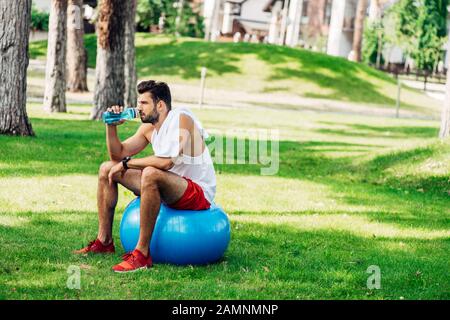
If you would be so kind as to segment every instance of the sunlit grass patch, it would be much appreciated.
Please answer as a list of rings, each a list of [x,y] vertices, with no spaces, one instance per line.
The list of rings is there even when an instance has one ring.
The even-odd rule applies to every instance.
[[[280,178],[274,177],[265,177],[234,175],[223,174],[218,176],[218,191],[216,201],[226,209],[235,212],[271,212],[280,213],[302,211],[324,211],[332,209],[339,210],[345,209],[350,211],[355,210],[363,210],[362,206],[356,206],[352,207],[347,205],[342,206],[336,199],[332,191],[326,185],[305,180]],[[321,200],[317,199],[317,194],[321,194]]]
[[[11,216],[6,212],[0,211],[0,225],[2,226],[9,227],[13,227],[20,226],[28,222],[30,220],[28,219],[23,217]]]
[[[233,216],[233,220],[240,222],[260,223],[262,224],[277,225],[281,224],[289,226],[296,229],[309,231],[318,230],[323,230],[343,232],[347,232],[357,236],[372,238],[380,237],[385,238],[408,239],[408,238],[428,240],[439,239],[446,239],[450,238],[450,230],[446,231],[441,230],[435,231],[412,228],[400,228],[396,226],[385,223],[371,221],[364,217],[354,215],[342,214],[323,214],[301,215],[286,214],[274,216],[266,215],[244,215]]]
[[[39,176],[31,179],[27,177],[5,178],[1,179],[2,184],[9,187],[0,189],[0,202],[5,213],[22,213],[26,212],[43,213],[47,212],[94,211],[97,209],[96,197],[97,185],[97,177],[93,175],[66,175],[64,176]],[[121,200],[118,206],[123,208],[133,197],[132,193],[121,187],[119,190]]]

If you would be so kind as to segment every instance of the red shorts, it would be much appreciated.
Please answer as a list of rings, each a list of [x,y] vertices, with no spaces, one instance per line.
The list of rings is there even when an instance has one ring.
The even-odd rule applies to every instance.
[[[199,185],[188,178],[183,177],[188,183],[187,189],[185,191],[182,197],[176,202],[168,206],[174,209],[183,210],[204,210],[210,208],[210,203],[205,197],[203,190]]]

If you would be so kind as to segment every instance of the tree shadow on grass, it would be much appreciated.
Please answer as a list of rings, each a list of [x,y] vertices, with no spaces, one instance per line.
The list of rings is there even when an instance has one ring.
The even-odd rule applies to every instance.
[[[428,146],[426,147],[421,147],[410,150],[401,151],[388,153],[389,154],[380,155],[368,163],[365,167],[371,170],[377,169],[379,171],[383,171],[398,164],[405,163],[418,163],[423,161],[428,158],[432,157],[436,152],[436,146]]]
[[[355,157],[327,157],[327,150],[336,150],[348,152],[374,147],[369,144],[356,143],[317,141],[298,142],[292,141],[280,141],[279,157],[280,165],[276,177],[311,181],[325,186],[331,190],[332,197],[339,203],[364,206],[374,213],[378,207],[381,215],[372,215],[382,221],[392,221],[398,218],[400,224],[413,223],[422,219],[432,222],[440,221],[441,217],[446,217],[449,201],[450,182],[447,176],[420,176],[408,175],[399,177],[392,174],[387,170],[397,165],[418,163],[434,156],[441,147],[434,145],[427,147],[380,155],[369,161],[365,161],[360,164],[354,164]],[[100,163],[108,159],[106,149],[104,135],[104,127],[101,123],[88,121],[75,121],[44,119],[33,119],[37,138],[24,138],[0,136],[0,142],[3,151],[0,155],[1,177],[17,177],[56,176],[66,174],[97,174]],[[260,164],[248,164],[249,140],[245,141],[247,164],[240,165],[227,163],[215,165],[217,174],[234,174],[244,176],[261,176],[261,168],[269,166]],[[394,131],[410,137],[422,137],[431,132],[427,127],[423,132],[401,127],[395,127]],[[132,123],[120,129],[122,138],[127,137],[134,133],[138,124]],[[371,130],[375,133],[383,131],[363,125],[364,130]],[[146,150],[141,156],[150,154],[152,150]],[[346,134],[350,136],[355,134],[350,131]],[[412,221],[401,219],[410,217]],[[429,226],[425,221],[423,226]]]
[[[0,155],[0,163],[4,166],[0,172],[0,176],[40,176],[44,175],[53,176],[72,173],[85,174],[97,174],[99,166],[103,161],[109,160],[105,139],[105,129],[103,124],[99,122],[79,120],[75,121],[32,118],[33,126],[37,137],[22,137],[0,136],[0,144],[2,148]],[[135,133],[139,124],[135,121],[121,127],[119,135],[123,140]],[[150,155],[151,147],[143,152],[141,156]]]
[[[389,85],[394,86],[396,81],[389,76],[364,64],[350,62],[346,59],[339,57],[334,57],[321,53],[300,49],[295,49],[277,46],[265,45],[257,54],[260,59],[276,67],[273,74],[267,80],[274,84],[275,89],[278,81],[288,79],[302,79],[315,84],[324,90],[318,90],[314,92],[309,92],[302,94],[306,97],[348,101],[366,103],[370,104],[374,103],[394,106],[396,102],[395,98],[386,95],[384,86]],[[412,109],[420,109],[416,105],[403,103],[403,106]],[[287,67],[283,65],[285,62],[297,63],[297,67],[291,66]],[[265,89],[271,91],[271,86]],[[373,84],[374,80],[380,84]]]
[[[255,56],[261,61],[274,68],[274,72],[266,80],[270,85],[262,91],[267,92],[281,92],[286,91],[286,87],[277,85],[278,80],[305,80],[315,84],[321,88],[333,92],[325,94],[318,92],[305,94],[307,97],[322,98],[394,105],[396,100],[383,94],[383,92],[367,79],[379,80],[387,84],[395,84],[391,78],[380,72],[364,65],[353,63],[343,59],[299,49],[269,45],[257,45],[246,43],[214,43],[195,40],[174,40],[163,44],[147,44],[137,47],[137,69],[141,77],[150,75],[154,76],[177,75],[185,79],[198,79],[202,67],[206,66],[213,76],[228,74],[243,74],[237,63],[245,56]],[[285,67],[285,63],[296,64],[296,66]],[[152,36],[142,35],[144,39]]]
[[[170,75],[172,76],[177,75],[185,79],[198,79],[200,75],[201,67],[206,66],[210,72],[216,75],[222,75],[226,73],[240,73],[240,69],[233,64],[240,60],[239,56],[234,52],[228,48],[216,43],[196,41],[185,41],[181,42],[173,40],[168,43],[163,44],[147,45],[136,48],[136,56],[138,75],[142,77],[149,75],[155,76]]]
[[[367,208],[372,212],[380,211],[380,215],[373,214],[373,219],[392,222],[398,219],[398,223],[404,225],[412,223],[418,226],[433,226],[449,228],[449,223],[442,224],[442,219],[449,219],[450,198],[448,193],[450,189],[450,178],[447,174],[442,176],[413,174],[406,173],[400,177],[391,170],[397,165],[406,164],[410,166],[418,165],[427,159],[431,159],[438,154],[440,147],[436,145],[379,155],[373,159],[354,164],[354,157],[330,157],[325,154],[330,147],[342,151],[359,150],[364,144],[358,144],[311,141],[304,143],[281,141],[280,146],[280,168],[276,176],[285,178],[305,180],[314,182],[329,188],[331,198],[335,199],[338,203]],[[261,166],[250,166],[228,165],[217,165],[218,173],[248,174],[256,175],[260,174]],[[422,132],[409,133],[406,128],[409,136],[416,134],[421,136]],[[403,220],[406,216],[411,219]]]
[[[70,173],[89,174],[97,174],[100,163],[108,159],[105,140],[104,125],[98,122],[86,121],[75,121],[33,118],[33,122],[37,137],[31,138],[0,136],[0,142],[5,152],[0,153],[0,162],[3,166],[0,176],[52,176]],[[290,141],[280,141],[280,153],[281,169],[279,174],[284,177],[300,177],[310,173],[316,175],[321,173],[328,174],[339,171],[340,165],[345,166],[351,165],[348,160],[330,159],[322,155],[320,150],[314,150],[315,147],[338,147],[342,149],[358,149],[370,146],[362,144],[353,144],[338,142],[330,142],[312,141],[301,143]],[[227,155],[225,150],[222,159],[223,164],[216,164],[217,169],[221,172],[259,175],[263,165],[259,164],[252,165],[248,164],[250,140],[245,140],[247,165],[228,164],[225,159]],[[120,133],[121,140],[131,136],[136,130],[139,123],[131,123],[121,128]],[[140,155],[145,156],[151,154],[151,145]],[[270,156],[270,143],[269,145],[268,156]],[[215,156],[214,150],[211,155]],[[213,137],[210,142],[214,141]]]
[[[302,79],[318,85],[322,90],[317,90],[313,92],[309,92],[302,94],[308,98],[338,100],[367,103],[375,103],[389,105],[395,105],[395,100],[381,93],[381,89],[378,89],[375,85],[361,77],[354,75],[355,68],[351,68],[341,73],[334,69],[332,75],[322,73],[315,67],[310,67],[306,66],[302,63],[297,69],[279,67],[275,69],[275,74],[268,79],[274,83],[281,80],[288,79]]]
[[[329,134],[347,136],[352,135],[360,137],[382,137],[388,139],[399,139],[403,138],[407,139],[411,137],[418,138],[433,138],[438,136],[439,129],[436,127],[428,127],[422,126],[418,127],[402,126],[397,127],[393,126],[386,127],[380,126],[372,126],[360,124],[339,124],[346,127],[342,129],[333,129],[327,128],[317,129],[317,132],[325,134]],[[324,124],[330,125],[330,122],[320,122]]]
[[[347,211],[342,209],[336,210],[314,210],[273,212],[269,211],[231,211],[232,215],[238,217],[244,217],[249,220],[264,223],[265,219],[272,219],[276,222],[281,224],[290,225],[294,223],[309,223],[316,221],[315,225],[310,229],[325,229],[328,224],[328,220],[332,221],[336,219],[334,216],[341,217],[343,222],[348,221],[349,223],[343,227],[341,226],[335,226],[342,231],[354,229],[357,234],[359,231],[358,227],[350,222],[355,219],[358,224],[367,219],[367,224],[362,225],[367,231],[367,235],[370,237],[379,232],[381,238],[394,238],[409,241],[409,239],[420,238],[420,234],[431,234],[435,231],[449,232],[450,228],[450,221],[446,215],[441,212],[431,215],[421,212],[412,212],[400,204],[397,208],[397,211],[392,210],[388,211],[376,210]],[[405,236],[386,236],[383,228],[390,230],[397,227],[399,233],[405,232]],[[307,225],[300,225],[298,229],[308,229]],[[409,231],[417,231],[419,235],[417,236],[412,235]],[[379,229],[370,234],[370,229]],[[295,217],[303,217],[300,219],[295,219]]]
[[[71,254],[72,249],[96,231],[95,212],[73,212],[69,213],[51,212],[40,214],[30,213],[22,216],[30,218],[30,222],[14,227],[0,226],[0,246],[2,254],[0,271],[4,285],[0,289],[0,296],[10,299],[181,299],[280,299],[353,299],[398,299],[402,296],[408,299],[448,299],[447,267],[450,241],[440,239],[431,241],[427,240],[410,239],[406,244],[395,238],[386,239],[355,236],[346,232],[325,230],[301,230],[285,225],[267,225],[245,222],[232,222],[232,240],[223,260],[218,263],[206,266],[186,266],[156,265],[152,270],[119,277],[110,270],[111,266],[119,261],[119,254],[106,256],[76,256]],[[367,268],[372,265],[380,266],[382,274],[382,290],[367,290]],[[81,268],[81,290],[71,290],[67,288],[68,266],[77,266]],[[113,231],[118,245],[118,222]],[[77,215],[79,220],[64,220]]]
[[[160,42],[154,41],[149,43],[144,40],[157,39],[153,34],[139,34],[136,47],[136,60],[139,77],[148,77],[179,76],[183,79],[188,80],[198,79],[203,65],[208,68],[210,76],[221,76],[227,74],[234,74],[238,75],[244,72],[238,65],[244,56],[256,56],[258,60],[273,67],[273,71],[266,80],[267,86],[261,91],[268,92],[285,92],[293,89],[278,84],[278,80],[300,80],[309,82],[320,87],[325,92],[307,92],[306,97],[343,100],[366,103],[375,103],[395,106],[395,99],[383,93],[383,85],[395,85],[395,81],[385,74],[362,64],[353,63],[338,57],[333,57],[320,53],[280,46],[245,43],[216,43],[186,38],[179,39],[162,37]],[[88,54],[88,64],[91,68],[95,67],[96,53],[96,35],[86,35],[85,44]],[[44,55],[47,45],[46,41],[31,44],[30,54],[32,58]],[[380,81],[380,87],[374,84],[373,81]],[[410,108],[418,107],[404,104]]]
[[[450,175],[423,175],[411,173],[400,176],[394,176],[386,171],[397,165],[405,164],[418,166],[423,163],[428,159],[433,159],[433,156],[445,151],[446,146],[441,146],[435,144],[424,147],[420,147],[410,150],[395,152],[378,156],[364,165],[361,171],[362,174],[375,171],[378,175],[378,185],[380,181],[389,182],[394,187],[402,188],[404,190],[427,192],[431,193],[431,195],[440,196],[450,201],[449,193],[450,189]]]

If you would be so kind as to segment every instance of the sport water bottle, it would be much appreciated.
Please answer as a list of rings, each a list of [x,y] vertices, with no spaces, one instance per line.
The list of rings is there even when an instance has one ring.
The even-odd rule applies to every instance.
[[[138,113],[137,109],[133,108],[126,108],[120,113],[108,112],[104,112],[102,116],[103,122],[106,124],[111,124],[117,122],[121,120],[130,120],[138,117]]]

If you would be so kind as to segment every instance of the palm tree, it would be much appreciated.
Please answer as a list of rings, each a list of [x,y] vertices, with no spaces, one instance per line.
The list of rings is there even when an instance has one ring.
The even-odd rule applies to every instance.
[[[113,105],[119,105],[123,106],[124,102],[125,83],[124,78],[125,58],[124,60],[125,44],[125,19],[126,1],[120,0],[101,0],[98,7],[97,36],[96,81],[94,99],[94,107],[91,113],[91,119],[100,119],[104,111],[109,107]]]
[[[87,56],[84,44],[83,2],[83,0],[69,0],[68,5],[67,45],[67,90],[71,92],[84,92],[88,91],[87,82]]]
[[[8,19],[0,19],[0,76],[1,80],[0,91],[0,134],[28,136],[33,136],[34,134],[32,127],[28,119],[26,109],[26,89],[27,69],[29,60],[28,55],[28,45],[31,16],[31,0],[2,0],[0,3],[0,16]]]
[[[51,112],[66,112],[66,101],[65,97],[66,85],[66,51],[67,39],[66,35],[67,25],[67,0],[52,0],[50,14],[47,53],[46,77],[45,81],[44,110]]]
[[[308,24],[307,27],[307,36],[310,38],[316,39],[320,36],[322,36],[322,27],[324,23],[325,10],[327,2],[326,0],[315,0],[313,1],[309,1],[307,7]]]
[[[361,53],[362,41],[365,17],[368,3],[367,0],[359,0],[357,6],[356,13],[354,30],[353,45],[352,50],[354,54],[353,56],[353,60],[359,62],[361,61]]]
[[[127,7],[125,11],[126,12],[125,23],[125,65],[124,69],[125,79],[125,96],[124,98],[126,106],[131,107],[136,107],[137,99],[136,86],[137,82],[137,78],[135,62],[135,33],[136,25],[135,21],[137,1],[135,0],[130,0],[125,2]]]

